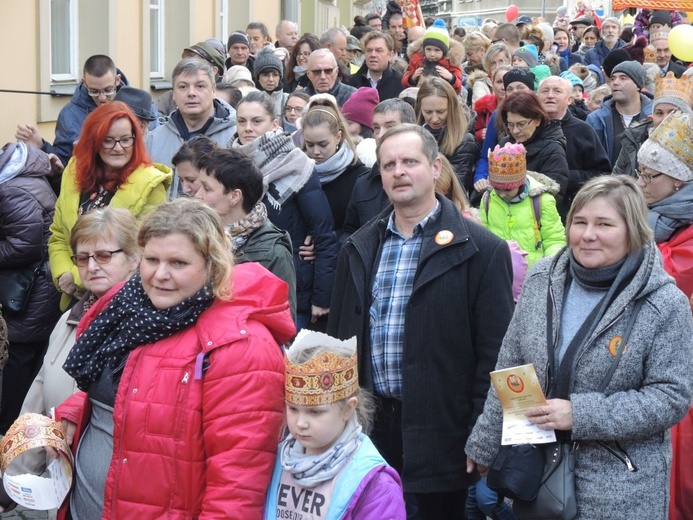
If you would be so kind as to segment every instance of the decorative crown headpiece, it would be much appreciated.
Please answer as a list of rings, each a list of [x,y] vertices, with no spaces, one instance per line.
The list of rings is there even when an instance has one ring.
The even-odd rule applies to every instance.
[[[652,132],[647,140],[638,151],[638,162],[643,165],[664,173],[673,178],[686,182],[693,180],[693,130],[690,125],[691,121],[691,115],[676,111],[669,114]]]
[[[512,144],[508,143],[502,148],[497,145],[493,151],[489,150],[488,157],[488,181],[494,188],[505,189],[512,189],[524,185],[526,178],[526,150],[522,144]]]
[[[689,110],[693,105],[693,81],[687,76],[683,76],[678,80],[672,71],[669,71],[664,77],[656,76],[655,83],[654,97],[655,101],[664,102],[664,98],[669,99],[681,100]],[[678,103],[671,103],[676,105]]]
[[[9,429],[0,443],[0,469],[4,475],[9,464],[17,457],[30,449],[49,446],[66,454],[71,453],[62,426],[48,417],[33,413],[27,413],[19,417]]]
[[[359,388],[356,346],[356,337],[344,342],[322,333],[309,331],[304,329],[297,335],[296,339],[285,356],[286,382],[285,381],[286,401],[293,404],[307,406],[316,406],[334,403],[353,396]],[[297,360],[302,353],[311,350],[319,352],[303,363],[291,361]],[[326,352],[324,347],[331,348],[331,352]],[[332,351],[344,352],[343,356]]]
[[[644,63],[656,63],[656,50],[652,47],[648,45],[649,46],[645,47],[643,51],[644,55]]]

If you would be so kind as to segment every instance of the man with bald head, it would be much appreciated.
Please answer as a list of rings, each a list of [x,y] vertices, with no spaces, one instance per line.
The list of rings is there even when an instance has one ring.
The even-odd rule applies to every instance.
[[[323,48],[312,52],[308,59],[307,74],[310,83],[306,89],[307,94],[312,96],[318,93],[328,93],[334,96],[340,108],[357,89],[341,82],[338,77],[338,66],[337,61],[334,55],[329,49]]]
[[[588,124],[572,115],[569,109],[572,99],[572,85],[569,80],[556,76],[550,76],[542,81],[539,86],[538,95],[541,104],[551,120],[559,120],[567,142],[566,150],[569,169],[569,179],[561,179],[563,198],[557,200],[557,209],[564,220],[575,195],[587,180],[595,176],[610,173],[611,167],[609,159],[596,131]]]
[[[413,26],[408,29],[407,39],[409,44],[411,44],[415,41],[423,37],[425,32],[425,28],[420,26]]]
[[[275,46],[286,48],[290,54],[294,46],[299,39],[298,26],[297,24],[289,20],[281,20],[278,24],[275,32],[276,42]]]

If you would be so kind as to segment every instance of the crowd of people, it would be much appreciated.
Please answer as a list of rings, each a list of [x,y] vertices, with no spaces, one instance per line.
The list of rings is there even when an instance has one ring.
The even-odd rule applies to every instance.
[[[52,144],[30,122],[17,124],[16,141],[0,149],[0,297],[21,274],[27,282],[2,309],[0,435],[24,412],[52,415],[63,426],[74,453],[74,482],[57,518],[496,519],[522,518],[486,479],[502,444],[503,410],[488,373],[532,363],[548,401],[525,412],[529,422],[574,444],[577,518],[681,519],[693,517],[693,473],[688,455],[693,447],[693,317],[693,69],[677,61],[667,46],[669,30],[688,19],[676,12],[642,10],[631,27],[612,16],[601,18],[582,0],[574,14],[560,7],[552,24],[523,15],[505,24],[486,18],[478,30],[450,29],[439,19],[412,26],[394,0],[381,13],[355,17],[353,27],[301,34],[296,23],[282,19],[272,37],[265,24],[254,21],[222,42],[212,38],[186,47],[171,74],[172,90],[156,99],[131,84],[109,56],[95,55],[85,61],[81,83],[59,115]],[[0,496],[3,511],[14,505]]]

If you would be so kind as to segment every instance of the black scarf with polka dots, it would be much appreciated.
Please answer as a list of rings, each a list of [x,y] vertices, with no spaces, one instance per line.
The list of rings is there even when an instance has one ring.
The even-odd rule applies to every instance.
[[[116,376],[119,377],[129,352],[140,346],[156,342],[194,324],[201,313],[211,305],[214,299],[213,291],[207,285],[195,294],[175,306],[161,311],[156,309],[143,289],[139,272],[132,277],[114,297],[111,302],[93,321],[79,338],[70,352],[63,367],[67,373],[75,379],[80,389],[85,390],[97,379],[106,366],[114,368]]]

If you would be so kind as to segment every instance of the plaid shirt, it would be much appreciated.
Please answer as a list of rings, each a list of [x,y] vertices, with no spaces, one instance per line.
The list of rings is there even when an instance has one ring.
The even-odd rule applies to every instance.
[[[414,285],[425,225],[440,211],[440,205],[436,200],[436,206],[424,219],[415,226],[411,236],[407,239],[396,229],[394,221],[394,211],[389,217],[377,271],[375,275],[371,291],[372,303],[370,309],[370,333],[372,356],[372,365],[375,393],[380,396],[402,399],[402,373],[401,368],[404,339],[406,307]]]

